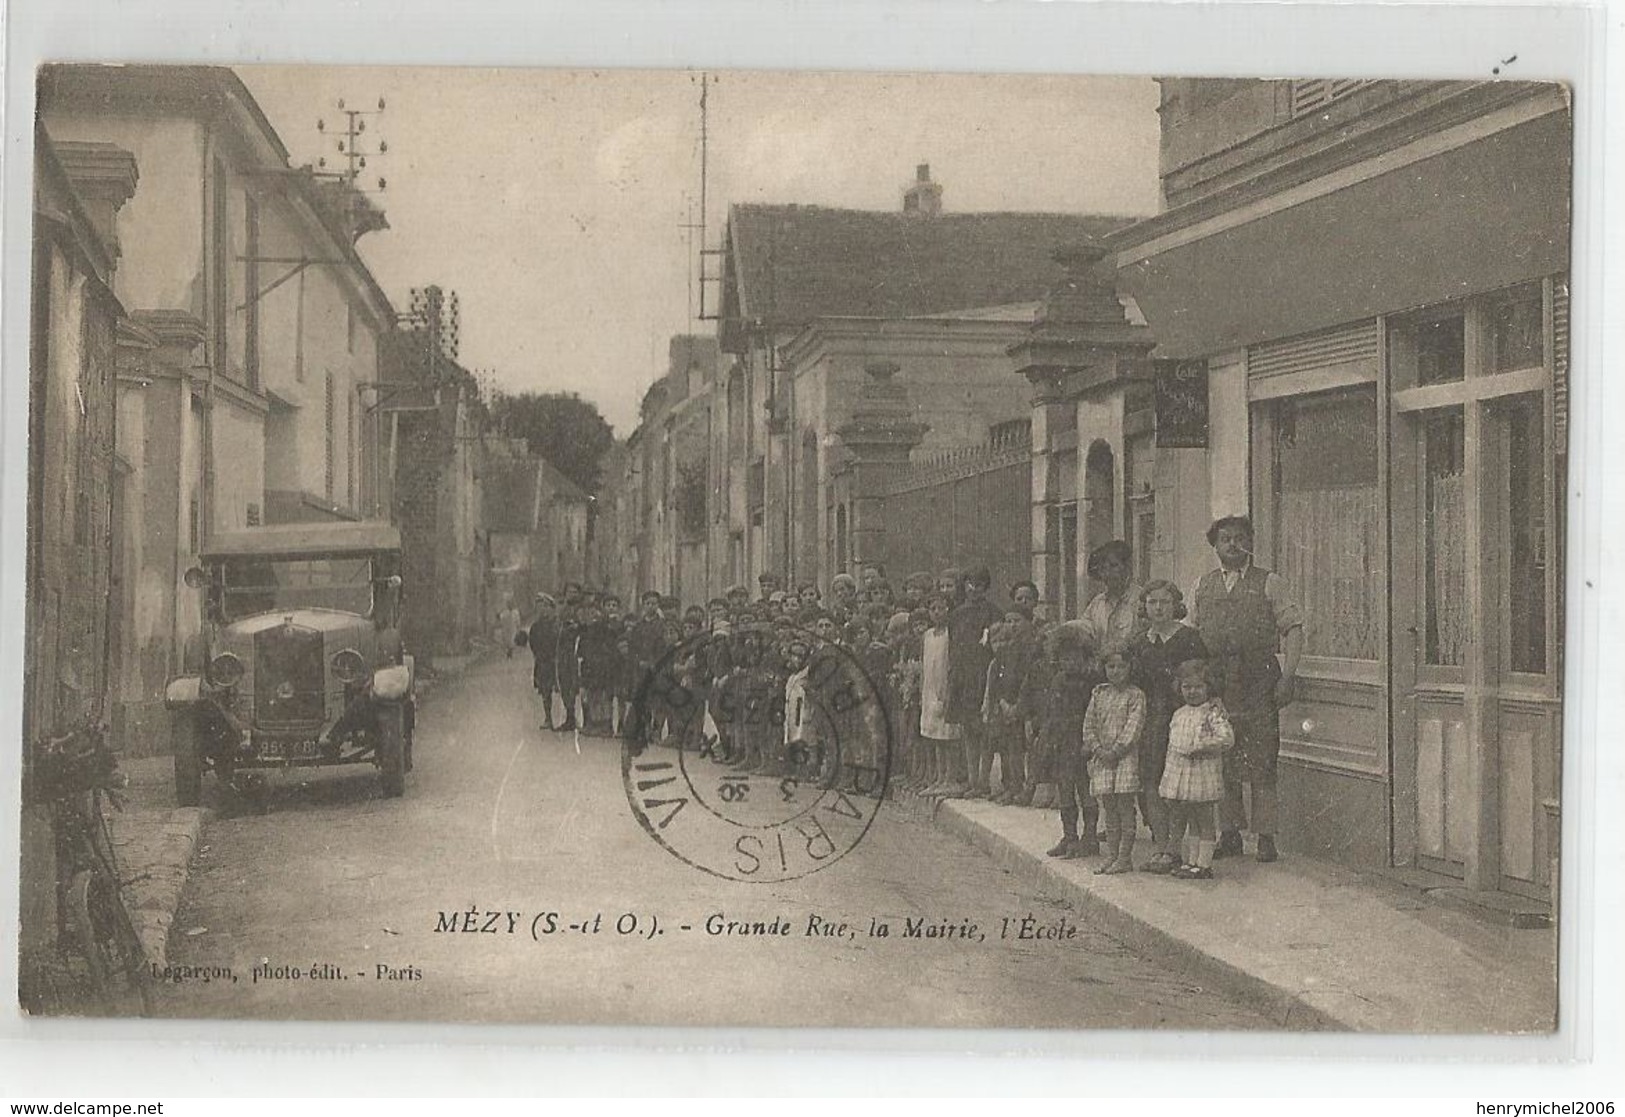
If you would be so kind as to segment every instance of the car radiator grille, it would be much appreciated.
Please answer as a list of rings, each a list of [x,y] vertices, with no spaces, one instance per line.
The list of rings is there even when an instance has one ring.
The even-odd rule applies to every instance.
[[[283,625],[259,633],[255,638],[254,706],[256,722],[262,727],[319,725],[324,716],[324,681],[323,641],[320,631],[291,625]]]

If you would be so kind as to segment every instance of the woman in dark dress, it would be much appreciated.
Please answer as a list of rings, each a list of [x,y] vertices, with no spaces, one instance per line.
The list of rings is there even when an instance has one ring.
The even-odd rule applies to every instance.
[[[1168,810],[1157,791],[1165,765],[1171,717],[1182,703],[1174,676],[1180,664],[1191,659],[1206,659],[1209,654],[1197,630],[1181,622],[1187,611],[1180,590],[1171,582],[1159,579],[1146,585],[1143,600],[1149,627],[1139,641],[1139,652],[1135,660],[1135,684],[1145,693],[1147,705],[1146,725],[1140,743],[1141,813],[1159,849],[1165,848],[1169,821]],[[1176,863],[1171,854],[1158,853],[1144,867],[1147,872],[1168,873]]]

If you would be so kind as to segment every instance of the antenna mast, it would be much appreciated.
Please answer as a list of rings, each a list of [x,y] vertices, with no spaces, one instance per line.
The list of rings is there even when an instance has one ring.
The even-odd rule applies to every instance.
[[[706,236],[708,187],[708,95],[709,75],[702,72],[700,98],[700,145],[701,149],[700,186],[700,212],[698,224],[700,235],[699,276],[699,321],[714,321],[720,317],[720,307],[707,309],[707,289],[715,283],[719,292],[722,279],[719,266],[715,275],[708,266],[708,260],[721,258],[723,250],[709,248]]]

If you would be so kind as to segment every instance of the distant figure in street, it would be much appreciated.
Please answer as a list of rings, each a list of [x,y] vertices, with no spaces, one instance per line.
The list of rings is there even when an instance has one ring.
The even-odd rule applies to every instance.
[[[497,632],[497,640],[505,649],[505,655],[510,659],[517,644],[517,636],[523,627],[521,613],[509,597],[498,615]]]
[[[558,641],[558,628],[555,600],[547,593],[537,593],[535,600],[536,614],[528,629],[527,642],[533,656],[533,685],[541,697],[545,713],[542,728],[550,730],[554,728],[552,697],[556,689],[556,656]]]

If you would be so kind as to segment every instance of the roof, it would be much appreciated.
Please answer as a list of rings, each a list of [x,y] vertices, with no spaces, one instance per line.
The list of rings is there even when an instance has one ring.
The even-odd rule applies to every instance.
[[[215,533],[201,550],[202,558],[218,557],[311,554],[352,554],[401,549],[401,536],[396,526],[379,521],[337,521],[333,522],[305,522],[262,526]]]
[[[570,503],[584,504],[590,499],[578,486],[549,462],[538,456],[505,458],[493,455],[487,462],[481,485],[483,523],[489,530],[514,533],[530,533],[539,526],[535,521],[539,491],[543,500],[560,500]]]
[[[1052,254],[1063,246],[1097,239],[1136,220],[1126,216],[993,212],[926,216],[813,206],[740,204],[730,212],[730,233],[742,316],[795,325],[825,316],[904,317],[1036,302],[1064,273]]]
[[[538,458],[542,476],[552,489],[556,498],[577,503],[586,503],[592,499],[583,489],[546,459]]]

